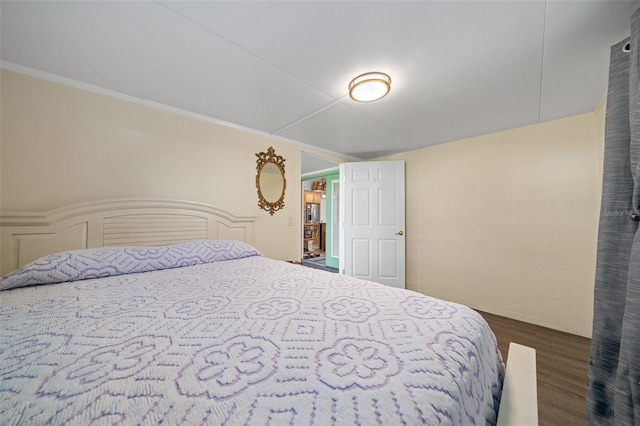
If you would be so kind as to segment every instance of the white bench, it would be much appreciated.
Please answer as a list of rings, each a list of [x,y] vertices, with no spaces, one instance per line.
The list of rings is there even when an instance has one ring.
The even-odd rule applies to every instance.
[[[500,408],[497,421],[497,426],[538,426],[536,367],[536,352],[533,348],[510,342],[506,369],[502,392]]]

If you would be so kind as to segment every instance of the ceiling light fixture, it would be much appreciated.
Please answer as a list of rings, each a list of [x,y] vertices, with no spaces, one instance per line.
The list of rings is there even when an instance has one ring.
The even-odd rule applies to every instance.
[[[380,99],[387,95],[390,90],[391,78],[386,74],[379,72],[370,72],[358,76],[351,81],[349,85],[349,96],[354,100],[360,102],[372,102]]]

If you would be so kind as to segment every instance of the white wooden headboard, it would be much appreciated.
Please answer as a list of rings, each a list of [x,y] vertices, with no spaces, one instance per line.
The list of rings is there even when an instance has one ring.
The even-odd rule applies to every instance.
[[[253,224],[257,217],[235,215],[210,205],[192,202],[154,199],[113,199],[69,206],[45,212],[3,212],[0,216],[0,272],[2,276],[42,256],[61,251],[119,245],[153,246],[173,244],[194,239],[229,239],[253,243]]]

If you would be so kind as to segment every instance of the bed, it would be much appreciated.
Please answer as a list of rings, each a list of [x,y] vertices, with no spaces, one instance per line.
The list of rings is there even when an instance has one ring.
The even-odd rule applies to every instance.
[[[263,257],[250,243],[253,218],[235,216],[210,206],[145,200],[121,200],[83,205],[39,215],[25,214],[3,215],[3,260],[11,271],[0,283],[0,416],[5,424],[297,424],[385,424],[496,424],[505,369],[493,334],[482,317],[469,308],[416,293]],[[163,225],[205,219],[196,239]],[[114,220],[123,234],[113,239]],[[142,232],[136,221],[155,226]],[[225,232],[236,238],[220,238]],[[60,252],[52,247],[71,249]]]

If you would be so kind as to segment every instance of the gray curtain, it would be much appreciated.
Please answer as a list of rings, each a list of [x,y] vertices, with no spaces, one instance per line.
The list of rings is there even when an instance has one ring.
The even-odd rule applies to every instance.
[[[587,398],[587,425],[640,425],[640,233],[638,229],[640,214],[640,102],[639,96],[640,47],[640,9],[631,17],[631,37],[611,47],[606,119],[603,191],[599,229],[596,274],[593,334],[589,367],[589,384]]]

